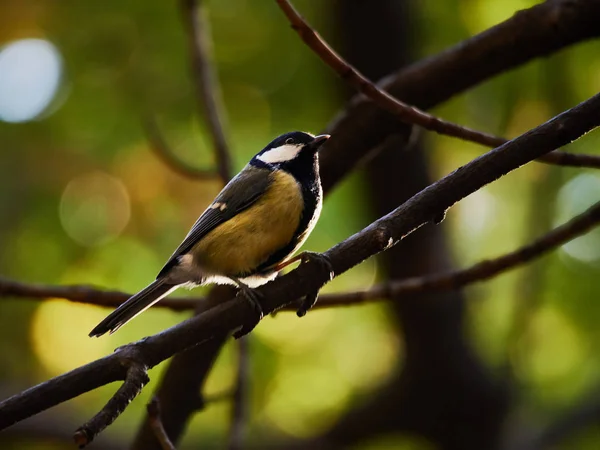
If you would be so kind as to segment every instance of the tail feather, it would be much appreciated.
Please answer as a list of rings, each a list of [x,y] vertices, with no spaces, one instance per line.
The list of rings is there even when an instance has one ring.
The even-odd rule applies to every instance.
[[[89,334],[90,337],[100,336],[108,332],[112,333],[167,295],[178,287],[178,285],[169,284],[158,278],[148,286],[128,299],[110,314],[93,329]]]

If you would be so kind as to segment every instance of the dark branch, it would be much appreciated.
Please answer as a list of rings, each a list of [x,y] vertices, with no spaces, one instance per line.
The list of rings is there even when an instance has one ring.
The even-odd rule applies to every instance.
[[[585,211],[568,222],[550,231],[530,244],[494,259],[481,261],[467,268],[444,273],[414,277],[373,286],[367,290],[342,293],[322,294],[314,308],[326,308],[338,306],[346,306],[379,300],[384,300],[406,294],[410,294],[458,289],[472,283],[487,280],[501,273],[527,263],[553,250],[567,242],[587,232],[600,223],[600,203],[596,203]],[[31,285],[0,279],[0,296],[9,295],[47,297],[60,297],[64,294],[66,299],[86,303],[108,305],[105,298],[112,299],[127,298],[127,294],[115,292],[106,292],[78,286],[51,286]],[[205,300],[201,298],[188,299],[166,298],[155,306],[179,310],[188,310]],[[296,311],[296,307],[292,305],[282,309],[289,311]]]
[[[600,18],[600,0],[548,0],[529,9],[520,11],[511,18],[434,56],[420,61],[380,81],[378,85],[392,96],[421,109],[428,109],[443,102],[493,76],[510,70],[535,58],[553,53],[570,45],[600,35],[600,29],[597,25]],[[332,123],[326,131],[333,136],[321,151],[321,163],[324,191],[328,191],[356,166],[367,159],[370,151],[376,149],[392,134],[403,134],[408,142],[410,127],[401,128],[396,118],[359,94],[350,104]],[[443,73],[443,82],[439,81]]]
[[[158,399],[154,396],[150,402],[147,406],[147,411],[149,419],[151,425],[155,435],[161,446],[163,450],[175,450],[175,447],[170,440],[164,428],[161,420],[160,405]]]
[[[488,78],[522,64],[533,58],[549,54],[575,43],[600,35],[600,27],[596,26],[600,18],[600,0],[550,0],[526,10],[521,11],[508,20],[437,55],[414,64],[383,80],[380,85],[393,95],[426,109],[440,103]],[[334,136],[321,150],[321,169],[324,188],[328,191],[365,156],[366,151],[377,146],[388,136],[399,131],[396,122],[389,122],[380,110],[360,97],[356,97],[348,111],[338,117],[327,130]],[[59,287],[27,284],[0,279],[0,296],[15,296],[33,298],[54,297],[111,307],[115,307],[128,298],[128,294],[117,292],[98,291],[84,286]],[[191,299],[168,298],[158,304],[178,311],[192,309]],[[439,73],[444,73],[444,83],[439,82]],[[568,153],[561,157],[576,156]]]
[[[600,201],[581,214],[564,224],[556,228],[528,245],[494,259],[482,261],[468,268],[444,273],[408,278],[379,285],[364,291],[349,293],[323,295],[314,308],[325,308],[335,306],[347,306],[372,301],[378,299],[382,300],[403,295],[435,291],[455,290],[470,284],[486,280],[508,270],[527,263],[553,250],[567,242],[585,233],[600,223]]]
[[[39,284],[19,282],[0,277],[0,297],[20,297],[32,299],[57,298],[63,299],[74,302],[89,304],[107,307],[116,307],[129,298],[131,294],[118,291],[107,291],[98,289],[91,286],[76,285],[64,286],[45,285]],[[196,305],[196,300],[200,301],[204,299],[180,298],[175,297],[166,299],[158,304],[162,307],[166,307],[175,311],[186,311],[193,310]]]
[[[340,275],[366,259],[391,247],[401,239],[422,226],[463,198],[524,164],[576,139],[600,124],[600,98],[599,94],[502,146],[479,157],[416,194],[401,206],[326,252],[336,276]],[[235,298],[158,334],[117,350],[114,354],[41,384],[0,403],[0,430],[28,417],[104,384],[124,378],[133,361],[140,367],[150,368],[179,352],[213,338],[223,337],[239,329],[255,316],[248,302]],[[318,264],[302,264],[299,268],[257,289],[261,295],[263,311],[268,314],[294,302],[301,297],[319,289],[330,279],[330,273]]]
[[[193,179],[214,179],[218,174],[212,169],[204,169],[191,166],[183,161],[174,154],[160,130],[154,117],[150,115],[146,115],[142,121],[142,125],[147,138],[153,151],[165,165],[181,175]]]
[[[366,96],[381,108],[395,115],[408,124],[414,124],[442,135],[446,135],[481,144],[488,147],[497,147],[509,141],[507,139],[478,131],[441,119],[402,102],[378,87],[347,62],[328,45],[322,38],[303,18],[295,9],[288,0],[275,0],[279,5],[289,20],[293,28],[307,45],[330,67],[342,78]],[[555,152],[540,158],[542,162],[559,165],[568,166],[600,168],[600,157],[591,155],[578,155],[561,152]]]
[[[128,405],[141,391],[144,386],[150,381],[147,372],[147,367],[134,361],[130,361],[124,381],[122,385],[98,414],[76,431],[74,437],[75,442],[81,447],[83,447],[91,442],[93,438],[113,422],[125,409]]]
[[[208,403],[222,399],[224,394],[232,397],[231,391],[225,393],[218,393],[216,397],[207,398],[204,394],[204,386],[209,373],[227,337],[224,335],[217,339],[213,339],[203,345],[190,348],[174,356],[170,362],[159,382],[155,393],[161,404],[163,425],[167,434],[174,445],[178,445],[190,419],[195,413],[202,410]],[[202,301],[196,302],[195,316],[211,308],[232,299],[235,295],[235,289],[230,286],[215,286],[209,292],[207,298]],[[133,444],[130,450],[160,450],[160,445],[153,432],[147,416],[138,431]]]
[[[224,184],[232,177],[230,152],[223,126],[225,116],[223,111],[220,90],[215,71],[210,63],[210,48],[209,29],[203,8],[199,7],[196,0],[181,0],[181,6],[189,41],[190,55],[192,62],[192,73],[199,107],[205,111],[214,147],[217,170],[192,167],[180,159],[174,154],[160,130],[153,116],[148,115],[143,118],[143,128],[152,149],[162,162],[176,172],[188,178],[197,179],[206,179],[213,178],[218,174]]]
[[[80,414],[77,408],[64,408],[60,413],[49,411],[30,418],[14,425],[8,429],[3,431],[0,437],[0,447],[8,449],[29,447],[28,443],[42,443],[46,445],[54,444],[58,448],[73,448],[73,430],[77,428],[81,422],[79,418]],[[109,433],[105,433],[97,438],[95,442],[97,448],[104,450],[124,450],[128,447],[117,437]]]
[[[219,175],[225,184],[232,176],[231,160],[229,148],[224,130],[224,115],[219,84],[215,71],[210,62],[211,45],[210,40],[209,24],[204,9],[197,0],[181,0],[182,15],[189,42],[190,59],[192,63],[192,74],[196,90],[197,102],[200,108],[204,109],[211,133],[214,145]]]

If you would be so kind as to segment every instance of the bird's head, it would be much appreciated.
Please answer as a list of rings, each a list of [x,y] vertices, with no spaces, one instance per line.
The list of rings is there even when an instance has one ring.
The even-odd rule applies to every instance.
[[[305,132],[293,131],[282,135],[276,138],[257,154],[256,154],[250,163],[259,166],[265,165],[283,169],[298,164],[312,163],[317,157],[317,153],[322,144],[328,140],[330,136],[325,134],[316,136]]]

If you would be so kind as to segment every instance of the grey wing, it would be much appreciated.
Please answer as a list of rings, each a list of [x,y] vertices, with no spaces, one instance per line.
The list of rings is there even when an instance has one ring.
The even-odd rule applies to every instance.
[[[192,247],[203,237],[219,225],[225,222],[250,206],[257,201],[270,185],[271,179],[268,169],[261,169],[250,166],[246,166],[243,170],[226,185],[213,202],[202,214],[198,219],[182,242],[159,273],[157,278],[163,277],[177,262],[179,257],[189,252]]]

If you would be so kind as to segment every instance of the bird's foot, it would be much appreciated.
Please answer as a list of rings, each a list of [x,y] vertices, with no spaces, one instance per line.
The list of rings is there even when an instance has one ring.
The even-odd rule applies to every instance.
[[[300,256],[303,264],[312,262],[318,264],[329,273],[329,277],[327,281],[331,281],[335,274],[330,259],[322,253],[320,253],[305,251]],[[319,291],[318,290],[313,293],[309,293],[303,298],[297,311],[297,316],[302,317],[314,306],[318,298]]]
[[[231,278],[237,285],[239,289],[237,294],[243,297],[248,301],[252,308],[256,313],[256,315],[252,322],[244,324],[240,329],[233,334],[234,338],[238,339],[251,332],[262,319],[264,317],[264,313],[260,301],[263,296],[239,280],[239,279]]]

